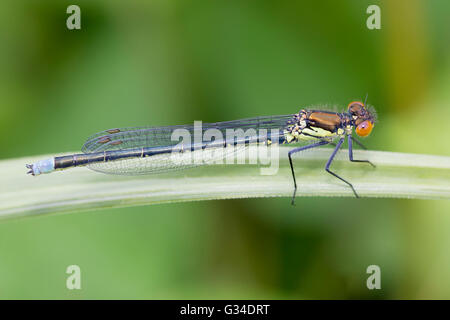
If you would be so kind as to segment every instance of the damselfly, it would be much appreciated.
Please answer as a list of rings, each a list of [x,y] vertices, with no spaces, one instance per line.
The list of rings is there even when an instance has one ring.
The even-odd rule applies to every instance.
[[[289,151],[288,155],[294,186],[292,200],[294,204],[297,188],[297,182],[292,160],[292,155],[300,151],[330,144],[335,147],[325,166],[325,170],[348,185],[356,197],[359,197],[352,184],[337,174],[330,170],[331,163],[347,137],[348,143],[349,160],[353,162],[365,162],[375,167],[369,160],[357,160],[353,158],[353,142],[365,148],[352,134],[354,128],[357,136],[366,137],[371,133],[377,118],[373,108],[360,101],[354,101],[349,104],[346,112],[342,113],[311,109],[304,109],[295,114],[252,118],[232,121],[203,124],[199,139],[180,144],[179,139],[174,138],[174,132],[181,131],[194,136],[198,133],[193,125],[183,126],[116,128],[100,132],[88,138],[82,148],[83,153],[63,156],[42,160],[27,166],[29,174],[36,175],[47,173],[57,170],[80,166],[87,166],[96,171],[112,174],[137,175],[182,169],[198,165],[198,163],[174,161],[171,155],[179,153],[194,153],[214,149],[230,150],[234,152],[241,150],[252,144],[293,144],[309,140],[311,144],[299,146]],[[225,138],[205,139],[203,134],[212,129],[221,134]],[[228,137],[227,130],[233,130],[240,129],[245,130],[244,135]],[[224,157],[228,152],[221,152],[219,157]]]

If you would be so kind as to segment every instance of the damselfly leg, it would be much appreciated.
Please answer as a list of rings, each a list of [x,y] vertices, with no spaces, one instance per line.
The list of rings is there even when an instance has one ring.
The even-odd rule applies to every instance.
[[[360,142],[359,140],[354,137],[350,135],[349,137],[351,137],[351,140],[357,143],[362,149],[367,150],[367,146],[366,148],[365,145]]]
[[[340,139],[335,148],[332,154],[328,160],[325,167],[325,170],[332,175],[344,182],[350,186],[356,198],[359,198],[359,196],[355,190],[352,184],[329,169],[334,158],[337,153],[342,145],[344,141],[344,137]],[[350,139],[349,139],[350,141],[352,140]]]
[[[348,139],[349,153],[349,160],[352,162],[363,162],[368,163],[373,167],[375,168],[376,167],[373,163],[368,160],[357,160],[353,159],[353,150],[352,141],[354,141],[358,143],[359,144],[358,140],[357,140],[350,135],[348,135]]]
[[[317,147],[328,144],[330,143],[327,141],[322,141],[308,145],[296,148],[290,151],[289,150],[288,156],[290,164],[292,174],[294,183],[294,190],[291,203],[293,205],[295,205],[295,199],[297,188],[296,180],[291,155],[298,152]]]
[[[293,149],[294,150],[289,151],[288,156],[289,160],[294,183],[294,190],[291,203],[293,205],[295,205],[295,199],[297,188],[295,173],[293,166],[292,159],[292,154],[313,148],[328,144],[332,144],[335,147],[331,155],[326,164],[325,169],[330,174],[344,182],[351,188],[356,198],[359,198],[359,196],[352,184],[329,169],[333,160],[343,143],[345,138],[344,137],[339,140],[337,144],[326,141],[322,141],[312,144]],[[352,142],[354,141],[358,144],[364,147],[361,143],[350,135],[348,135],[349,153],[349,160],[352,162],[363,162],[368,163],[374,167],[376,166],[368,160],[359,160],[353,159],[353,147]]]

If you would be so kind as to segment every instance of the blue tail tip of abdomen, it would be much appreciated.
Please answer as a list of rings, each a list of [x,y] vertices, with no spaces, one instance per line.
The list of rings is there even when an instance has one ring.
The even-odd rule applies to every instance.
[[[55,168],[54,158],[48,158],[50,159],[41,160],[32,164],[28,164],[25,166],[29,169],[31,169],[26,173],[34,175],[32,176],[34,176],[46,173],[49,173],[55,170],[54,166]]]

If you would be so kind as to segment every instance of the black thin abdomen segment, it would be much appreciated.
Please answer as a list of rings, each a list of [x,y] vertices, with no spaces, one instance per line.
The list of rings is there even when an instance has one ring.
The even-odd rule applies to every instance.
[[[121,160],[133,158],[137,158],[150,157],[156,155],[165,154],[173,152],[194,151],[209,148],[225,147],[228,145],[240,145],[242,144],[247,145],[257,141],[257,137],[248,137],[239,141],[235,140],[231,142],[221,141],[204,142],[198,145],[193,145],[187,148],[180,146],[149,147],[106,151],[86,154],[77,154],[59,157],[55,157],[55,169],[63,169],[80,166],[85,166],[90,164]],[[273,142],[284,143],[284,136],[268,137]]]
[[[66,156],[59,157],[55,157],[55,169],[64,169],[72,167],[81,166],[85,166],[89,164],[96,163],[120,160],[131,158],[136,158],[150,156],[158,154],[168,153],[172,152],[172,148],[168,147],[153,147],[149,148],[141,148],[118,150],[107,151],[95,153],[87,154],[78,154]]]

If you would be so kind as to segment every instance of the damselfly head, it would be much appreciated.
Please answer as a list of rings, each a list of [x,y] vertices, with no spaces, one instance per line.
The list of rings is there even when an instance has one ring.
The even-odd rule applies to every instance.
[[[356,131],[357,135],[363,137],[368,136],[371,132],[374,126],[376,120],[376,116],[375,112],[372,108],[368,108],[363,102],[357,101],[352,101],[348,106],[348,111],[352,118],[353,122],[356,127],[355,131]]]

